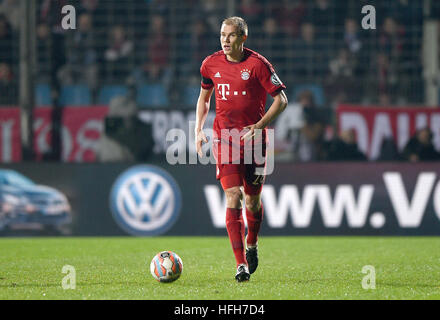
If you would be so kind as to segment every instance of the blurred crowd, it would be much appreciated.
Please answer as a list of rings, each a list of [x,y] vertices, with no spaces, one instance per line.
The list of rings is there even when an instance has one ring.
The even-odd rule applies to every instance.
[[[312,92],[306,90],[300,94],[298,103],[287,106],[291,114],[285,116],[294,116],[299,120],[297,125],[292,125],[283,142],[277,140],[276,145],[279,160],[292,160],[298,162],[343,161],[369,161],[368,157],[365,153],[361,151],[357,143],[356,134],[354,129],[345,130],[339,133],[336,132],[331,125],[331,114],[323,112],[322,108],[317,107]],[[433,135],[431,131],[427,126],[416,131],[400,152],[395,141],[392,137],[383,139],[380,149],[380,151],[377,161],[405,161],[409,162],[430,161],[440,161],[440,153],[436,149],[433,142]],[[287,156],[285,159],[283,153]]]
[[[249,36],[246,46],[259,52],[269,59],[288,88],[289,101],[297,101],[303,106],[305,126],[291,136],[292,148],[298,161],[343,160],[366,160],[355,144],[353,132],[345,132],[329,140],[326,124],[331,123],[331,112],[339,103],[351,103],[380,105],[409,104],[423,104],[424,96],[422,58],[423,22],[425,17],[440,19],[440,1],[432,1],[428,12],[424,11],[423,0],[243,0],[230,2],[221,0],[134,0],[124,1],[92,0],[37,0],[37,82],[60,85],[84,84],[90,89],[93,105],[97,102],[99,90],[105,85],[118,84],[135,88],[141,84],[161,84],[168,96],[169,105],[182,106],[187,99],[187,87],[199,88],[200,77],[199,68],[204,57],[220,49],[219,38],[220,22],[232,12],[245,18],[249,26]],[[0,0],[0,105],[18,105],[20,0]],[[424,129],[413,137],[403,153],[398,153],[392,143],[384,144],[380,158],[394,160],[412,160],[438,159],[438,155],[432,147],[432,138]],[[61,9],[66,3],[76,7],[77,30],[63,30],[60,26],[62,17]],[[373,5],[377,11],[376,30],[365,30],[360,26],[364,16],[361,12],[364,5]],[[312,85],[317,91],[294,90],[303,84]],[[321,92],[323,96],[319,100],[316,92]],[[190,109],[195,107],[186,103]]]
[[[258,0],[234,1],[235,13],[244,17],[248,21],[250,31],[247,46],[267,56],[275,66],[281,78],[290,88],[300,83],[313,83],[323,88],[327,106],[334,106],[340,102],[347,102],[385,104],[423,102],[422,56],[423,1],[415,0],[282,0],[278,1]],[[98,88],[107,83],[124,83],[129,77],[140,83],[151,82],[164,84],[172,102],[183,101],[181,87],[188,84],[197,84],[199,80],[199,67],[204,57],[220,48],[218,36],[220,23],[228,13],[228,2],[217,0],[142,0],[120,1],[86,0],[42,0],[38,2],[37,27],[38,63],[38,81],[49,81],[55,64],[57,68],[57,77],[61,84],[84,83],[90,87],[95,99]],[[18,28],[20,23],[19,0],[0,0],[0,81],[2,86],[17,84],[18,48]],[[60,30],[61,7],[66,4],[73,4],[77,13],[77,30]],[[377,30],[363,30],[361,26],[363,5],[375,5],[377,13]],[[432,1],[431,16],[437,18],[440,13],[438,1]],[[56,33],[62,38],[61,42],[53,41],[52,33]],[[15,101],[0,101],[1,105]]]

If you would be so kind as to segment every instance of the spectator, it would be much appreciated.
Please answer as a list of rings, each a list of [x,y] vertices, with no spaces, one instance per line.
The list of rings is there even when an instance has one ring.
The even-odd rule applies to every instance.
[[[0,62],[0,105],[15,105],[18,101],[18,97],[16,84],[14,81],[14,77],[9,65]]]
[[[105,162],[128,161],[146,161],[150,156],[154,144],[152,138],[151,126],[143,123],[137,118],[137,107],[136,98],[137,92],[136,85],[129,79],[127,95],[114,97],[109,104],[109,112],[105,119],[105,130],[101,136],[97,153],[98,161]]]
[[[333,34],[336,34],[339,26],[346,16],[345,12],[346,10],[345,5],[337,8],[334,1],[339,1],[337,0],[315,0],[310,13],[309,18],[312,23],[316,26],[317,32],[317,37],[322,38],[327,38]]]
[[[15,57],[13,42],[12,31],[10,25],[8,21],[4,15],[0,14],[0,104],[14,104],[18,102],[16,83],[14,81],[14,74],[12,69],[14,64],[14,55]]]
[[[340,49],[338,56],[335,59],[331,60],[329,66],[330,74],[327,80],[326,89],[329,94],[330,100],[330,104],[335,107],[340,103],[350,102],[355,101],[360,95],[360,84],[355,76],[357,64],[355,59],[351,53],[345,48]]]
[[[340,133],[339,137],[335,138],[329,145],[328,160],[331,161],[366,161],[367,159],[365,155],[360,151],[356,142],[354,130],[347,130]]]
[[[116,25],[111,29],[109,39],[109,43],[104,55],[108,70],[107,70],[109,78],[113,80],[118,80],[126,78],[128,74],[130,58],[133,52],[133,42],[127,37],[125,28],[121,25]]]
[[[392,17],[386,17],[383,24],[382,30],[379,36],[379,50],[387,55],[393,62],[398,63],[402,54],[404,43],[404,35],[402,30],[400,27]]]
[[[295,64],[294,69],[294,73],[297,77],[309,79],[314,79],[325,76],[328,64],[327,51],[323,45],[315,36],[315,28],[313,24],[307,22],[302,25],[301,30],[301,38],[293,40],[293,50],[294,58],[293,60]]]
[[[167,29],[163,17],[159,15],[154,15],[151,19],[151,23],[149,35],[146,41],[147,52],[146,57],[147,59],[143,62],[142,66],[133,73],[133,77],[137,83],[142,82],[154,82],[161,81],[166,86],[168,86],[170,81],[170,49],[169,36],[166,32]]]
[[[361,50],[363,46],[359,31],[358,23],[354,20],[354,19],[350,18],[346,19],[345,23],[344,36],[344,43],[345,47],[349,50],[350,53],[354,54],[358,54]]]
[[[354,75],[356,63],[353,57],[347,49],[340,49],[338,56],[334,59],[330,61],[329,66],[331,76],[338,79],[345,78],[350,80]]]
[[[239,6],[239,15],[245,17],[247,22],[250,27],[255,26],[261,23],[262,17],[263,9],[261,5],[261,2],[257,0],[241,0],[241,4]]]
[[[384,107],[388,107],[392,105],[392,103],[390,95],[385,92],[383,92],[379,94],[379,96],[378,105]]]
[[[304,0],[283,0],[271,3],[271,11],[273,11],[273,16],[276,19],[277,23],[280,27],[282,32],[292,38],[297,38],[300,34],[301,26],[305,19],[307,12],[307,8]]]
[[[151,10],[151,13],[155,15],[166,16],[168,16],[170,13],[170,7],[171,3],[170,1],[156,0],[145,0],[143,1],[148,2],[148,4]],[[84,0],[86,1],[88,0]]]
[[[178,60],[178,65],[180,66],[181,78],[193,83],[198,83],[200,80],[200,71],[199,71],[201,63],[205,57],[215,51],[215,46],[212,45],[212,36],[209,31],[209,25],[202,19],[196,19],[191,25],[189,31],[182,34],[179,38],[181,44],[180,47],[189,55],[181,56]]]
[[[38,9],[39,13],[40,22],[44,22],[50,26],[52,32],[58,34],[63,34],[64,32],[61,22],[64,17],[62,12],[62,8],[66,5],[70,5],[68,0],[59,0],[55,1],[51,0],[43,0],[38,2],[40,5]]]
[[[65,45],[66,31],[62,28],[61,24],[63,17],[62,10],[63,6],[68,5],[67,0],[60,0],[56,1],[48,0],[42,0],[38,8],[40,23],[46,24],[50,30],[50,69],[50,79],[52,90],[54,90],[54,95],[56,101],[59,96],[60,90],[59,72],[66,63],[66,49]],[[57,123],[54,127],[61,127]]]
[[[50,60],[51,55],[50,48],[50,29],[48,25],[44,23],[40,23],[37,27],[36,35],[37,39],[37,66],[38,82],[50,82],[50,64],[51,58]]]
[[[344,36],[344,47],[348,50],[350,54],[356,62],[356,69],[354,70],[357,76],[362,77],[365,75],[369,67],[370,57],[370,49],[368,45],[367,37],[360,32],[359,27],[359,22],[352,18],[345,19]],[[370,32],[367,36],[371,36]]]
[[[4,15],[0,14],[0,62],[11,66],[13,62],[13,44],[12,31],[10,25],[8,21]]]
[[[7,16],[8,19],[11,26],[14,31],[18,31],[19,30],[21,21],[20,2],[19,0],[3,0],[3,1],[0,5],[0,14]]]
[[[409,25],[421,27],[423,19],[423,2],[419,1],[409,0],[394,0],[392,1],[383,3],[385,15],[392,17],[404,28]],[[432,2],[437,2],[436,0]]]
[[[298,102],[301,106],[303,111],[303,115],[306,122],[309,123],[319,122],[321,121],[319,111],[317,106],[316,105],[314,97],[312,92],[308,90],[304,90],[298,94]]]
[[[92,92],[95,92],[97,87],[97,52],[95,46],[95,42],[96,38],[92,26],[92,17],[89,13],[84,13],[79,16],[78,23],[78,29],[70,34],[72,35],[67,53],[67,64],[61,69],[59,77],[63,84],[81,83],[82,82],[87,84],[91,88]]]
[[[110,24],[109,19],[103,19],[104,15],[114,14],[111,12],[109,7],[106,7],[105,2],[109,1],[95,0],[75,0],[80,3],[77,5],[73,4],[77,8],[76,12],[78,17],[82,15],[82,14],[86,14],[90,16],[92,22],[95,35],[97,38],[99,32],[104,29],[109,29],[115,24]],[[123,15],[122,8],[118,7],[117,15]]]
[[[411,23],[400,24],[394,17],[390,16],[384,20],[383,29],[379,37],[379,49],[387,55],[398,79],[396,83],[394,94],[401,104],[405,104],[409,98],[413,98],[414,94],[410,94],[414,89],[417,84],[422,82],[422,68],[420,56],[411,53],[421,49],[421,31],[422,27],[415,22]],[[409,17],[405,18],[399,14],[399,9],[389,11],[395,16],[402,21],[406,21]],[[417,9],[414,12],[414,19],[417,19]],[[406,27],[406,24],[410,25],[411,28]]]
[[[263,25],[263,29],[256,41],[257,47],[260,52],[265,56],[271,57],[273,65],[276,67],[285,63],[286,61],[285,53],[286,51],[286,39],[283,34],[279,29],[277,23],[275,19],[269,17],[264,20]],[[282,72],[280,76],[282,80],[284,78]]]
[[[294,133],[293,142],[293,146],[294,160],[299,162],[318,161],[326,160],[327,154],[327,144],[325,141],[325,132],[326,124],[322,114],[315,104],[312,92],[308,91],[304,91],[299,96],[299,103],[302,109],[302,117],[305,123],[303,127],[298,131]]]
[[[440,153],[436,151],[434,146],[432,142],[433,136],[429,128],[424,128],[417,131],[415,135],[409,140],[407,144],[403,150],[402,155],[403,159],[411,162],[428,161],[440,161]]]
[[[423,69],[420,51],[423,44],[423,9],[424,5],[422,1],[397,0],[387,3],[387,15],[394,18],[399,27],[398,29],[402,44],[401,54],[398,63],[398,75],[399,79],[397,96],[402,104],[407,103],[407,100],[423,102],[423,95],[416,92],[423,92],[422,84],[423,82]]]
[[[110,101],[108,114],[105,119],[105,129],[100,138],[97,154],[98,161],[103,162],[134,161],[135,157],[134,153],[128,145],[133,138],[128,132],[134,130],[132,118],[135,117],[137,111],[136,96],[136,86],[130,83],[128,93],[124,96],[119,96],[115,97]]]
[[[385,100],[381,99],[386,97],[390,103],[393,99],[392,95],[394,94],[396,86],[397,80],[397,75],[396,68],[395,64],[390,62],[388,55],[381,53],[377,53],[370,72],[370,82],[369,89],[372,90],[369,94],[370,96],[379,97],[381,101],[379,102],[383,104]]]
[[[81,0],[81,8],[86,12],[90,14],[92,14],[96,11],[99,6],[99,0]]]
[[[210,42],[210,36],[209,27],[207,23],[202,19],[198,19],[192,24],[191,29],[191,39],[188,41],[191,45],[191,57],[192,61],[196,63],[198,67],[197,68],[197,72],[199,75],[199,66],[201,62],[207,56],[212,53],[212,49],[213,50],[209,44]]]
[[[0,80],[2,84],[8,84],[12,81],[13,77],[13,75],[8,65],[4,63],[1,63],[0,66]]]
[[[208,0],[200,0],[199,16],[203,16],[205,20],[210,27],[211,30],[218,30],[219,26],[219,22],[226,16],[226,1]]]
[[[385,138],[382,142],[380,153],[380,155],[378,159],[378,161],[398,161],[402,160],[400,155],[396,144],[393,138],[391,137],[389,138]]]

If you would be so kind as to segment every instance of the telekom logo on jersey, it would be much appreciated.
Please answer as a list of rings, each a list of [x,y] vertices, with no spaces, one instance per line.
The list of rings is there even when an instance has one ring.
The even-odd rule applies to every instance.
[[[230,85],[228,84],[218,84],[217,87],[218,91],[222,98],[220,99],[223,100],[229,100],[225,97],[230,95]],[[235,96],[239,95],[239,91],[234,91],[233,94]],[[246,95],[246,91],[242,91],[241,94],[242,96]]]

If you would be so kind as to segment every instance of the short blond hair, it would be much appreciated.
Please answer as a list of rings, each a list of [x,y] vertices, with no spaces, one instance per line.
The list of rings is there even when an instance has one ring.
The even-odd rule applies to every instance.
[[[246,35],[247,37],[248,33],[248,28],[247,24],[243,18],[236,16],[232,16],[234,17],[230,17],[223,20],[222,24],[235,26],[237,29],[239,35],[241,36]]]

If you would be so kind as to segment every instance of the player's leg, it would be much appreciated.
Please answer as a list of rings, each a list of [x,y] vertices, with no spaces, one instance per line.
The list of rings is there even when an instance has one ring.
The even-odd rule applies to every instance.
[[[237,266],[241,264],[247,264],[245,256],[244,239],[245,228],[244,221],[242,215],[242,198],[243,200],[242,192],[239,186],[235,186],[227,189],[225,191],[227,207],[226,212],[226,226],[228,234],[235,257]]]
[[[250,274],[254,273],[258,266],[258,236],[263,218],[263,208],[260,194],[256,195],[245,195],[246,211],[246,215],[248,226],[248,233],[246,239],[246,258],[248,265]]]
[[[237,268],[237,272],[235,277],[237,281],[244,281],[249,279],[250,275],[247,264],[245,253],[244,237],[245,233],[245,226],[242,214],[242,205],[243,195],[241,189],[243,179],[241,174],[236,172],[231,168],[225,170],[225,166],[221,166],[223,170],[219,172],[224,174],[228,173],[228,175],[222,177],[220,181],[224,190],[226,198],[226,227],[236,261]]]
[[[246,239],[246,243],[247,247],[246,252],[246,257],[250,273],[254,273],[258,266],[258,236],[263,218],[263,205],[261,199],[261,193],[264,180],[264,176],[258,176],[254,174],[255,167],[249,166],[244,185],[246,215],[248,227],[248,233]]]
[[[248,233],[246,239],[247,248],[252,247],[256,247],[258,240],[258,236],[263,218],[263,206],[261,200],[261,194],[251,195],[253,194],[245,194],[246,217],[248,222]]]

